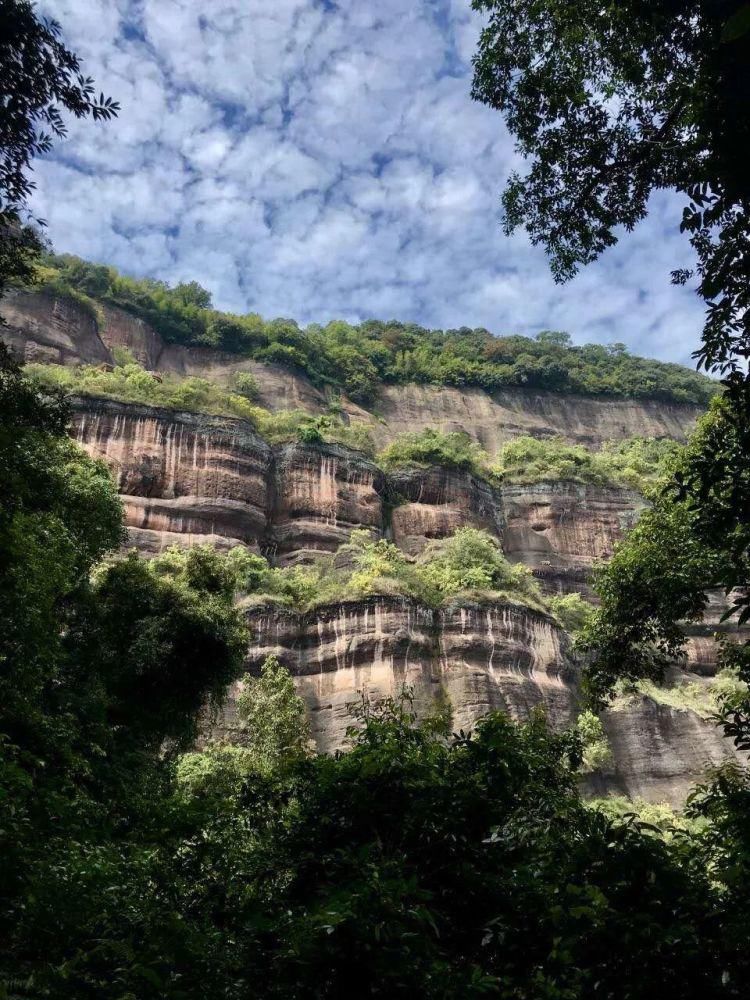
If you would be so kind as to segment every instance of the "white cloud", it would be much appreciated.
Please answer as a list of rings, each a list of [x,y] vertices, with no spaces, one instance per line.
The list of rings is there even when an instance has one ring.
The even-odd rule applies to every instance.
[[[576,340],[624,341],[639,352],[687,361],[702,323],[696,296],[669,285],[669,271],[690,257],[676,227],[680,212],[674,197],[655,198],[650,220],[567,286],[553,284],[542,249],[531,247],[523,233],[504,238],[499,227],[499,192],[516,156],[499,114],[470,101],[470,64],[480,24],[466,0],[352,1],[336,6],[328,0],[212,0],[46,0],[42,8],[61,22],[67,42],[85,61],[85,70],[123,105],[120,118],[110,125],[71,122],[70,136],[37,170],[36,206],[57,249],[116,264],[129,272],[173,281],[194,278],[211,289],[218,306],[320,322],[332,318],[396,317],[435,326],[485,326],[496,332],[568,329]]]

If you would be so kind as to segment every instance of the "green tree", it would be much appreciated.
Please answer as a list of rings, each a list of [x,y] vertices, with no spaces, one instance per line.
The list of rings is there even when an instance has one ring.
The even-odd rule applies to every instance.
[[[726,617],[736,614],[740,623],[750,618],[750,599],[746,590],[750,536],[749,479],[744,422],[727,400],[715,401],[685,451],[677,458],[674,475],[623,542],[618,545],[610,563],[597,572],[596,587],[602,603],[585,632],[587,644],[596,655],[589,671],[589,682],[597,696],[608,693],[617,679],[660,678],[667,664],[680,654],[685,641],[685,622],[700,620],[707,605],[707,589],[720,588],[730,595],[739,587]]]
[[[382,382],[416,382],[441,385],[478,386],[491,393],[516,384],[547,391],[650,398],[682,403],[706,404],[719,389],[714,381],[682,367],[635,357],[597,345],[572,346],[566,334],[545,332],[537,340],[517,336],[496,338],[485,329],[434,330],[368,321],[356,327],[340,321],[301,330],[292,320],[278,319],[265,322],[256,314],[232,315],[202,307],[208,298],[199,287],[193,295],[151,279],[134,279],[120,274],[113,268],[93,265],[69,255],[45,255],[40,273],[40,288],[56,295],[70,295],[97,319],[96,302],[113,304],[141,318],[168,342],[212,347],[303,371],[320,388],[337,388],[365,405],[371,406]]]
[[[39,17],[34,4],[25,0],[4,0],[0,5],[0,295],[9,281],[29,281],[33,275],[33,267],[42,250],[42,241],[35,227],[44,223],[33,219],[27,202],[35,186],[29,175],[33,158],[51,151],[53,138],[63,138],[66,134],[63,112],[67,111],[78,118],[91,116],[95,121],[112,119],[119,111],[119,104],[102,94],[97,98],[92,79],[83,76],[78,58],[61,41],[61,28],[55,21]]]
[[[221,699],[229,681],[240,673],[247,635],[218,555],[199,552],[187,558],[184,572],[167,571],[156,561],[150,564],[133,556],[96,564],[122,541],[122,509],[107,467],[86,457],[66,436],[67,408],[58,397],[41,395],[2,349],[0,353],[0,471],[4,487],[0,500],[0,772],[0,983],[26,982],[33,995],[96,995],[102,984],[119,982],[107,955],[148,925],[148,880],[159,876],[150,866],[149,834],[162,809],[174,754],[194,741],[200,711],[208,701]],[[162,938],[162,964],[172,946]],[[148,973],[152,958],[142,955]]]
[[[506,230],[524,225],[534,243],[545,245],[555,278],[565,280],[616,242],[618,226],[630,231],[646,215],[649,197],[654,190],[673,189],[687,200],[681,224],[698,258],[699,292],[708,306],[700,364],[739,373],[750,348],[750,188],[744,164],[750,155],[750,20],[744,0],[695,0],[677,5],[669,0],[627,0],[602,6],[590,0],[474,0],[474,8],[488,15],[475,60],[473,97],[503,112],[520,154],[529,162],[525,175],[513,174],[503,195]],[[680,284],[690,279],[691,271],[677,268],[672,277]]]
[[[290,675],[275,656],[270,656],[263,662],[259,677],[246,675],[243,680],[243,689],[238,699],[237,708],[242,730],[242,743],[251,753],[256,767],[260,770],[272,771],[291,766],[309,755],[310,737],[308,727],[305,719],[303,702],[296,692]]]
[[[194,280],[186,283],[180,283],[173,289],[173,296],[175,300],[188,307],[192,306],[198,309],[211,309],[212,305],[212,300],[211,293],[202,287],[198,282]]]
[[[580,736],[552,736],[541,719],[519,727],[497,714],[484,718],[473,735],[447,740],[415,722],[407,700],[360,710],[360,727],[347,754],[313,759],[295,787],[295,802],[284,825],[275,826],[266,848],[289,875],[268,913],[273,930],[264,963],[275,974],[259,974],[266,996],[413,996],[441,998],[497,995],[509,998],[603,996],[621,998],[672,991],[685,997],[733,995],[722,981],[727,951],[711,930],[715,904],[704,876],[679,869],[662,840],[640,835],[637,825],[613,824],[580,802],[570,764],[583,753]]]

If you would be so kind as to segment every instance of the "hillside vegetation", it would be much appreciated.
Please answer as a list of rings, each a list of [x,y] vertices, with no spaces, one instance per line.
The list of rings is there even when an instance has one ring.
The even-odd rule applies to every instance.
[[[382,383],[415,383],[479,387],[491,392],[512,386],[566,393],[656,399],[668,402],[704,404],[718,391],[715,382],[682,366],[629,355],[623,344],[574,346],[566,333],[544,331],[534,339],[515,335],[496,337],[484,328],[471,329],[431,330],[403,322],[371,320],[355,325],[337,319],[324,326],[312,324],[303,329],[291,318],[267,320],[256,314],[236,315],[213,310],[210,293],[194,281],[171,287],[163,281],[129,278],[110,266],[91,264],[71,255],[48,256],[38,271],[39,289],[76,298],[96,316],[98,303],[115,305],[146,321],[168,343],[216,348],[256,360],[284,365],[303,371],[317,384],[341,388],[355,401],[372,404]]]
[[[253,376],[240,372],[229,389],[202,377],[167,374],[156,379],[125,350],[117,350],[118,362],[112,371],[88,365],[74,367],[51,364],[28,364],[25,371],[41,386],[78,395],[100,397],[247,420],[270,443],[337,443],[360,451],[377,462],[386,472],[406,467],[440,466],[466,471],[494,483],[529,484],[562,480],[601,486],[628,487],[643,492],[664,476],[681,446],[668,439],[634,438],[618,442],[609,442],[598,452],[557,439],[540,440],[525,435],[503,445],[493,460],[466,432],[443,432],[430,428],[417,432],[405,432],[376,454],[368,425],[358,422],[345,423],[333,403],[328,413],[315,416],[298,409],[272,412],[254,403],[257,388]]]
[[[545,600],[530,570],[522,564],[511,564],[504,556],[498,542],[484,531],[462,526],[449,538],[432,542],[418,559],[411,559],[391,542],[384,539],[374,540],[367,528],[353,531],[349,541],[333,556],[322,555],[311,565],[280,568],[273,567],[261,556],[253,554],[243,547],[235,547],[227,557],[238,593],[246,595],[246,603],[278,603],[298,611],[305,611],[318,605],[372,595],[395,595],[411,597],[435,608],[460,594],[477,600],[490,595],[496,600],[507,600],[549,613],[565,624],[565,608],[558,610]],[[174,548],[165,559],[179,565],[186,557],[183,551]]]

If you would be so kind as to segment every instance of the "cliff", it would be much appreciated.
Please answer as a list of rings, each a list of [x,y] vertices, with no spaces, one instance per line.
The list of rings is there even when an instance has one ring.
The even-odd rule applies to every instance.
[[[443,468],[411,468],[386,474],[361,453],[336,445],[268,445],[246,421],[91,398],[74,399],[72,433],[87,451],[108,461],[122,494],[130,543],[151,554],[173,544],[247,545],[279,565],[309,561],[321,552],[334,552],[356,527],[393,540],[410,557],[467,523],[498,537],[507,558],[529,565],[546,592],[590,592],[591,566],[605,558],[645,505],[642,496],[630,490],[553,481],[531,485],[492,485],[469,472]],[[484,711],[500,707],[519,720],[541,705],[554,726],[567,726],[577,713],[579,666],[566,633],[548,615],[509,603],[456,604],[436,611],[405,598],[381,596],[323,606],[301,615],[279,606],[247,608],[254,636],[247,663],[254,670],[271,651],[290,667],[307,706],[316,742],[324,752],[341,746],[351,718],[347,707],[365,693],[374,698],[412,686],[419,713],[448,700],[454,728],[470,728]],[[490,395],[480,390],[398,384],[381,388],[376,416],[344,398],[344,416],[367,423],[380,447],[401,433],[427,427],[466,431],[491,453],[516,435],[557,436],[593,447],[637,434],[685,439],[699,413],[697,406],[570,396],[510,389]],[[304,375],[205,349],[166,345],[146,324],[121,310],[101,305],[95,314],[76,300],[19,292],[3,302],[4,338],[22,359],[65,364],[112,364],[114,347],[127,346],[149,370],[197,375],[228,385],[238,371],[251,371],[259,382],[261,404],[272,410],[299,408],[321,414],[328,407],[325,397]],[[612,766],[586,780],[592,794],[610,791],[679,803],[707,765],[728,752],[714,727],[694,713],[639,696],[603,717],[614,755]],[[723,602],[715,600],[705,624],[692,628],[686,677],[699,681],[715,673],[714,631]],[[233,697],[214,731],[233,732]]]
[[[638,435],[685,440],[702,408],[689,404],[668,404],[657,401],[575,396],[513,388],[503,389],[491,395],[482,390],[418,385],[383,385],[377,401],[377,416],[344,398],[344,413],[369,425],[379,448],[401,433],[431,427],[443,430],[466,430],[492,455],[502,443],[521,434],[543,437],[560,436],[571,442],[593,446]],[[12,292],[2,302],[2,314],[8,325],[2,335],[21,359],[66,364],[113,362],[112,349],[126,346],[148,370],[201,376],[226,385],[239,370],[251,372],[259,379],[260,404],[274,411],[299,407],[313,413],[325,412],[326,397],[303,375],[275,365],[266,365],[209,349],[166,344],[143,321],[118,308],[97,304],[97,316],[76,300],[40,293]]]
[[[256,669],[269,653],[278,656],[298,679],[299,689],[308,707],[313,735],[320,750],[329,751],[341,746],[352,719],[348,708],[362,693],[372,699],[397,695],[405,684],[414,690],[415,709],[426,715],[445,697],[452,708],[452,728],[470,730],[478,717],[492,709],[501,708],[517,719],[525,718],[536,705],[544,707],[553,725],[565,726],[575,718],[577,667],[567,635],[546,615],[517,604],[474,603],[433,610],[407,598],[378,596],[324,607],[302,615],[272,608],[252,609],[247,613],[254,635],[249,651],[248,666]],[[234,721],[233,706],[238,684],[219,725],[231,731]]]

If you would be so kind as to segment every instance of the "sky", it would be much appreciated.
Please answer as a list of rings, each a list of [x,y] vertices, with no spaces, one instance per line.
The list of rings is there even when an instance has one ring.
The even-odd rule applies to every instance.
[[[62,23],[64,38],[101,89],[121,103],[122,113],[113,123],[71,122],[68,139],[36,166],[33,208],[45,220],[55,250],[114,265],[130,274],[175,282],[195,279],[211,291],[216,308],[294,318],[302,324],[332,320],[399,319],[434,327],[483,326],[497,334],[568,330],[576,343],[624,341],[633,352],[686,363],[698,341],[703,312],[695,293],[669,284],[670,270],[692,263],[688,246],[677,230],[682,208],[672,195],[654,197],[648,220],[567,285],[554,285],[542,247],[532,247],[523,231],[506,238],[501,230],[500,195],[509,172],[522,166],[499,113],[470,100],[471,61],[482,22],[464,0],[174,0],[43,0],[38,8]]]

